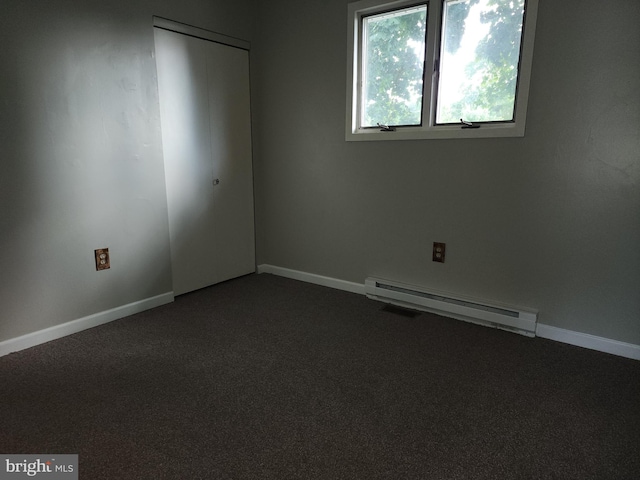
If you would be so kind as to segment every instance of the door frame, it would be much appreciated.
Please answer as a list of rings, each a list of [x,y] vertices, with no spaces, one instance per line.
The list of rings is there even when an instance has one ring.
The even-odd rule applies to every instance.
[[[155,27],[211,41],[233,47],[239,48],[245,50],[250,51],[250,42],[245,40],[206,30],[201,28],[178,22],[157,16],[153,16],[153,27]]]

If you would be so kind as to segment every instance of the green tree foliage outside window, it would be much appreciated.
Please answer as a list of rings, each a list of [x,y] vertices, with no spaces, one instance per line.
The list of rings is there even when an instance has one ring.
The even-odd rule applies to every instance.
[[[459,123],[461,118],[473,122],[513,121],[519,66],[525,0],[444,0],[442,16],[442,31],[436,113],[436,124]],[[423,4],[364,17],[362,21],[362,80],[360,118],[360,127],[371,127],[381,124],[397,126],[422,125],[423,88],[427,15],[427,5]]]
[[[362,114],[361,125],[365,127],[379,124],[394,125],[417,125],[421,124],[423,85],[423,76],[427,11],[426,4],[391,12],[363,18],[364,33],[363,40],[364,57],[363,62]]]
[[[474,122],[513,121],[518,75],[525,0],[454,0],[445,2],[442,55],[440,69],[440,79],[436,123],[458,123],[461,118]],[[475,43],[468,43],[475,38]]]

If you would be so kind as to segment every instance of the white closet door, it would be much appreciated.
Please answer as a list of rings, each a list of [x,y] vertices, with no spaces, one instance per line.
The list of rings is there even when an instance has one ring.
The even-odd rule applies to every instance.
[[[216,281],[222,281],[255,271],[254,205],[253,190],[250,100],[249,71],[249,55],[248,51],[207,41],[208,51],[208,62],[210,129],[211,147],[214,178],[220,180],[214,190],[213,212],[216,224],[225,227],[216,229],[215,239],[216,263]]]
[[[163,144],[171,242],[174,293],[178,295],[255,271],[255,246],[248,51],[156,28],[155,35]]]

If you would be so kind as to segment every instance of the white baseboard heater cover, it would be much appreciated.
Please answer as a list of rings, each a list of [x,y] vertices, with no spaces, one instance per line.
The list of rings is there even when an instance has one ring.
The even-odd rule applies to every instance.
[[[487,302],[480,300],[422,288],[372,277],[368,277],[365,281],[365,294],[371,299],[406,307],[430,312],[452,318],[510,331],[531,337],[535,336],[537,317],[537,311]]]

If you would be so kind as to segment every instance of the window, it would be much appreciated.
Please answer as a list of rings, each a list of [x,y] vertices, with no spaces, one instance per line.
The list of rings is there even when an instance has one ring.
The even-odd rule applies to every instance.
[[[423,4],[390,12],[373,15],[362,18],[362,75],[360,122],[361,127],[372,127],[380,123],[388,125],[421,125],[427,5]]]
[[[535,23],[538,0],[399,0],[388,2],[381,0],[364,0],[349,4],[349,49],[346,140],[389,140],[432,138],[462,138],[523,136],[524,132]]]

